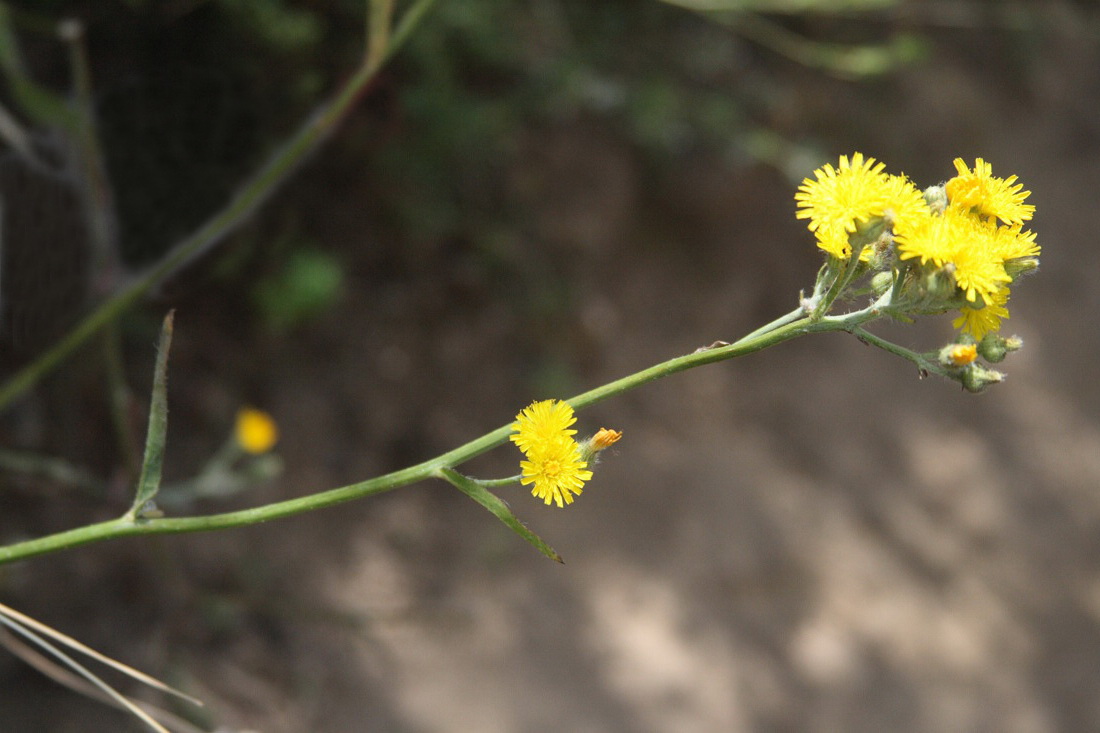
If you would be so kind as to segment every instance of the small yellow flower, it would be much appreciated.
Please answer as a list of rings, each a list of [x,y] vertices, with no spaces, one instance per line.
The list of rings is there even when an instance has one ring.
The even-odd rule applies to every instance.
[[[973,344],[957,344],[949,348],[948,354],[948,358],[951,364],[956,367],[963,367],[975,361],[977,357],[977,347]]]
[[[577,430],[569,429],[576,421],[572,407],[566,401],[547,400],[533,403],[519,413],[513,426],[515,433],[509,437],[524,453],[527,460],[521,462],[521,484],[533,484],[532,494],[550,504],[552,500],[560,507],[573,502],[573,496],[582,493],[583,484],[593,477],[581,447],[573,437]]]
[[[239,446],[248,453],[256,455],[264,453],[272,449],[278,440],[278,428],[271,415],[261,410],[246,407],[239,410],[237,414],[235,429],[235,437]]]
[[[942,215],[929,215],[914,219],[896,227],[895,236],[899,258],[903,260],[919,258],[921,264],[931,263],[938,267],[942,267],[952,260],[958,249],[960,241],[967,240],[974,225],[972,218],[956,210],[949,209]]]
[[[522,451],[527,452],[534,446],[558,436],[572,436],[578,431],[568,428],[576,422],[573,409],[567,402],[551,399],[533,403],[518,414],[512,427],[516,432],[509,437]]]
[[[850,162],[847,156],[841,155],[837,169],[828,163],[814,172],[815,179],[805,178],[795,196],[798,207],[796,218],[809,220],[808,228],[817,235],[819,247],[834,256],[845,258],[849,256],[848,235],[856,231],[858,225],[883,214],[891,204],[891,195],[897,193],[896,184],[891,182],[892,177],[883,172],[884,164],[855,152]]]
[[[592,472],[587,469],[587,464],[581,457],[580,446],[571,438],[560,435],[556,438],[543,440],[533,445],[527,453],[528,460],[520,463],[522,474],[521,483],[525,485],[533,484],[532,495],[541,499],[548,505],[553,501],[560,507],[573,502],[574,496],[582,493],[583,484],[592,478]]]
[[[993,177],[990,164],[977,157],[973,172],[960,157],[953,161],[958,175],[947,182],[945,188],[951,205],[978,211],[981,215],[998,219],[1008,225],[1019,225],[1032,218],[1035,206],[1022,203],[1030,195],[1030,191],[1022,191],[1023,185],[1016,183],[1017,177],[1013,175],[1006,179]]]
[[[975,303],[979,297],[986,301],[1011,280],[1004,267],[1003,251],[1014,245],[1009,241],[1001,242],[1003,236],[998,227],[971,215],[965,210],[949,207],[941,216],[930,215],[910,230],[900,230],[896,237],[899,259],[919,259],[922,264],[932,263],[936,267],[950,266],[956,283],[970,303]]]
[[[1033,257],[1037,257],[1041,253],[1041,248],[1035,241],[1036,233],[1029,231],[1024,231],[1020,225],[1008,227],[997,227],[991,244],[992,248],[1003,261]]]
[[[900,229],[910,229],[926,218],[931,214],[931,209],[922,192],[905,176],[889,175],[886,188],[888,197],[885,213],[890,219],[892,223],[892,228],[895,233]]]
[[[602,428],[589,440],[590,449],[594,452],[599,452],[609,447],[620,440],[622,436],[621,431]]]
[[[1005,287],[1000,289],[989,298],[985,298],[985,306],[981,308],[972,308],[965,306],[960,309],[960,316],[953,321],[953,326],[972,335],[975,339],[980,341],[986,334],[999,332],[1002,319],[1009,319],[1009,313],[1005,305],[1009,297],[1010,291]]]
[[[978,295],[984,300],[992,298],[995,293],[1010,282],[1011,278],[1005,270],[1004,263],[995,248],[996,228],[978,223],[957,242],[956,250],[951,257],[951,261],[955,268],[954,275],[957,285],[965,294],[966,299],[971,303],[976,302]]]

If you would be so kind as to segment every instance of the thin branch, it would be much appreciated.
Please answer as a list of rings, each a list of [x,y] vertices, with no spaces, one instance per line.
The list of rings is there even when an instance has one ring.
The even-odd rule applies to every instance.
[[[266,202],[303,162],[320,148],[362,95],[382,66],[369,67],[365,60],[330,102],[320,107],[283,146],[276,150],[244,184],[225,206],[191,234],[180,241],[158,262],[90,313],[55,345],[0,386],[0,411],[62,363],[90,338],[140,300],[148,291],[186,264],[210,250],[246,221],[262,204]],[[396,52],[423,18],[434,0],[421,0],[403,16],[387,47],[386,59]],[[3,15],[0,3],[0,22]]]
[[[438,475],[444,469],[453,468],[504,443],[513,430],[509,423],[478,438],[427,461],[392,473],[343,487],[249,509],[211,515],[176,518],[167,517],[129,519],[124,517],[6,546],[0,548],[0,564],[117,538],[140,535],[173,534],[210,531],[247,526],[292,516],[379,494]],[[842,319],[824,319],[815,323],[805,317],[761,335],[725,346],[695,352],[666,361],[573,397],[567,401],[578,410],[657,379],[700,366],[749,354],[809,333],[852,330],[853,324]]]

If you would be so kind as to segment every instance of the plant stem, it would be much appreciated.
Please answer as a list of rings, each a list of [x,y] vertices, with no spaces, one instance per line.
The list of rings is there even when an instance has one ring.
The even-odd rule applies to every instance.
[[[445,469],[453,468],[504,443],[512,431],[512,424],[508,423],[472,441],[419,464],[359,483],[249,509],[205,516],[170,518],[129,519],[124,517],[6,546],[0,548],[0,564],[125,536],[187,533],[242,527],[313,511],[349,501],[382,493],[432,477],[440,477]],[[651,381],[699,366],[746,355],[809,333],[835,331],[850,331],[854,324],[843,318],[829,318],[814,322],[807,316],[758,335],[751,334],[732,344],[677,357],[575,396],[567,401],[578,410]],[[876,316],[867,309],[861,312],[866,320]]]
[[[95,113],[91,74],[83,25],[78,20],[70,19],[60,23],[59,34],[68,45],[74,95],[72,105],[75,109],[77,124],[73,134],[78,152],[78,158],[82,184],[81,196],[84,210],[90,226],[93,280],[97,288],[109,289],[121,271],[120,255],[118,250],[116,212],[103,149],[100,142]]]
[[[916,352],[881,338],[857,325],[850,332],[866,343],[875,346],[895,355],[913,362],[922,372],[935,374],[949,378],[952,378],[949,370],[937,361],[929,358],[923,354]]]
[[[212,248],[238,227],[286,181],[294,170],[319,148],[364,92],[382,66],[381,61],[373,66],[364,61],[331,101],[319,109],[281,148],[277,149],[251,178],[242,186],[225,207],[177,244],[158,262],[90,313],[55,345],[0,386],[0,411],[54,369],[92,336],[127,310],[157,284],[180,267]],[[406,12],[389,42],[383,60],[395,53],[432,4],[427,0],[422,0]]]

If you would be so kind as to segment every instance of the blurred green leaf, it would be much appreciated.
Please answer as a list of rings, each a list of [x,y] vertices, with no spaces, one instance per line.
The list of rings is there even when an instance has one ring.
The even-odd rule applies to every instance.
[[[253,292],[253,298],[268,326],[278,332],[286,332],[318,316],[334,304],[342,292],[344,275],[341,265],[328,254],[313,249],[303,249],[292,253],[281,271],[257,284]]]
[[[224,7],[232,14],[237,16],[255,34],[262,38],[273,47],[284,50],[302,49],[314,46],[322,39],[323,31],[319,16],[312,12],[289,7],[281,0],[221,0]]]

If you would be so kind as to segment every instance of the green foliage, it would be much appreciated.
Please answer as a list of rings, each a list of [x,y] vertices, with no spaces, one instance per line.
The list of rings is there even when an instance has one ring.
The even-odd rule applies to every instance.
[[[301,249],[292,253],[281,270],[256,285],[252,293],[253,300],[267,326],[278,333],[285,333],[320,315],[335,303],[343,289],[344,276],[342,267],[333,257],[320,251],[311,249]]]
[[[312,48],[321,40],[323,33],[321,18],[316,14],[303,9],[287,7],[287,3],[282,0],[221,0],[227,11],[267,43],[272,48],[286,51]]]

